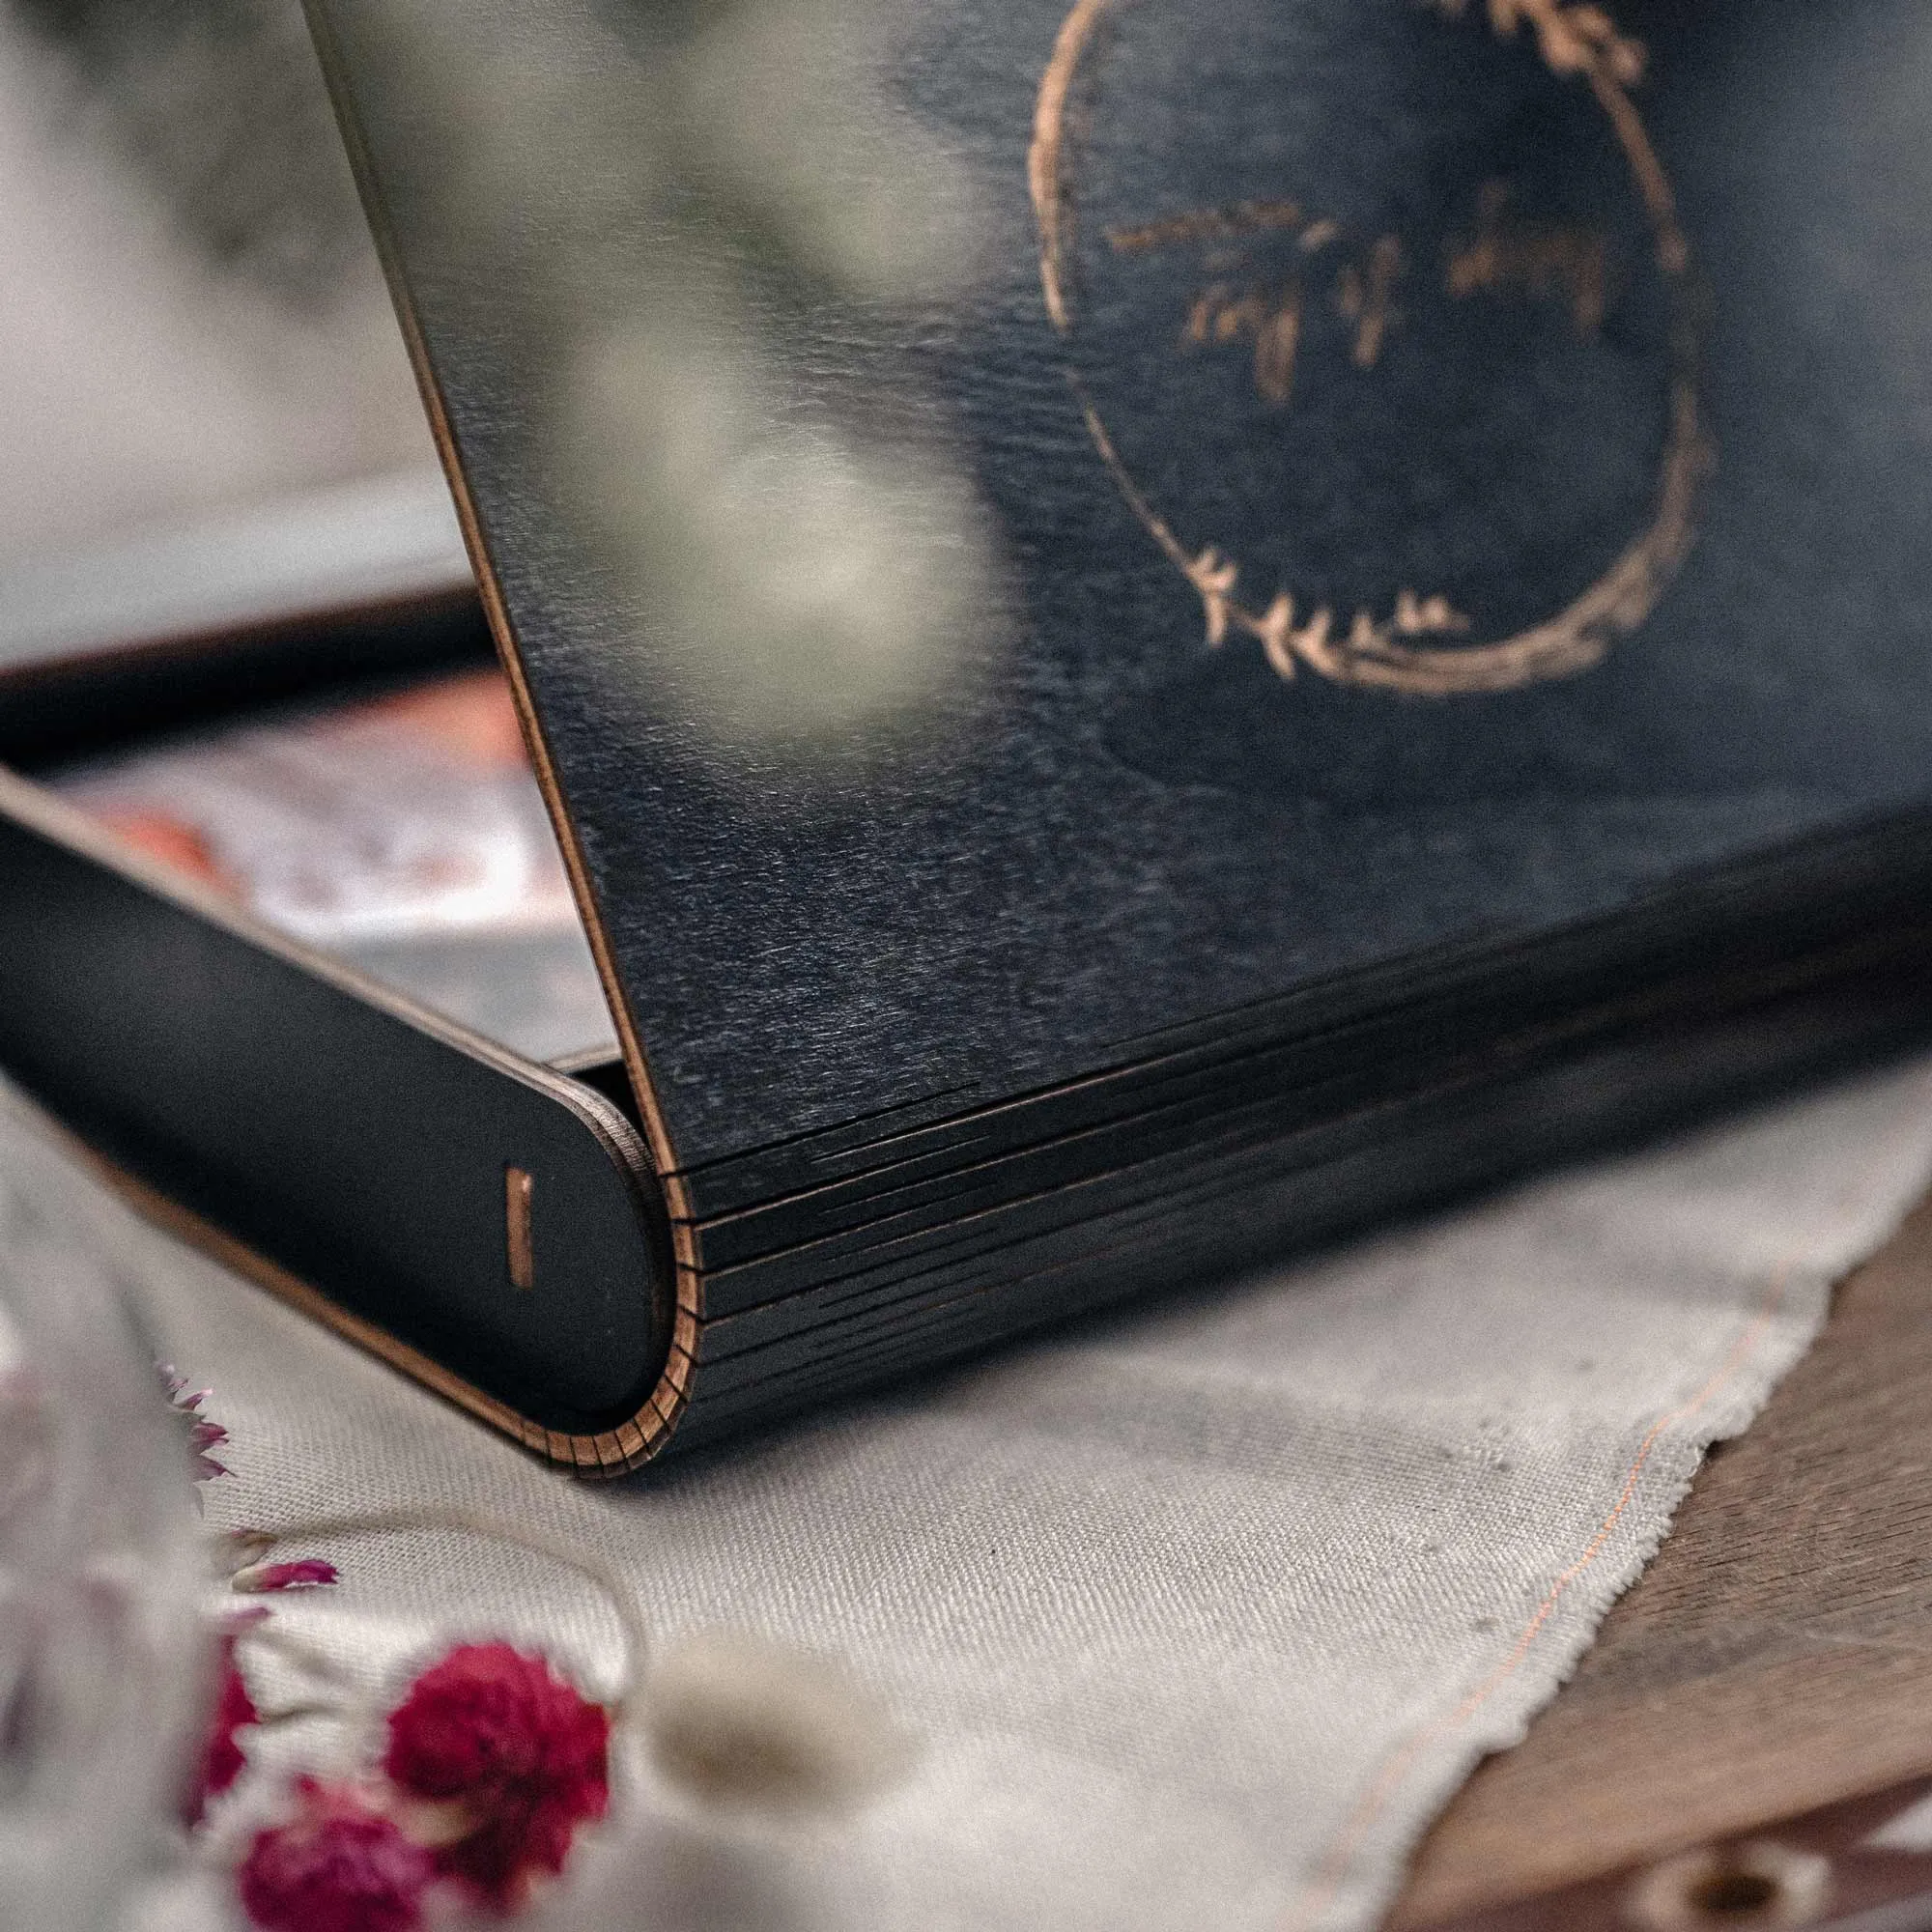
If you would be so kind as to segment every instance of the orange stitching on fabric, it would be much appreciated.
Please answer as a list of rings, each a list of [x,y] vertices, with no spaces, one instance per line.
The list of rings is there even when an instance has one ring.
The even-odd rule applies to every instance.
[[[1366,1834],[1418,1757],[1431,1745],[1465,1724],[1520,1666],[1568,1588],[1596,1562],[1626,1511],[1659,1440],[1674,1426],[1696,1415],[1726,1385],[1752,1353],[1767,1327],[1780,1310],[1791,1274],[1815,1236],[1815,1229],[1774,1270],[1754,1316],[1736,1339],[1723,1361],[1694,1396],[1659,1419],[1645,1435],[1629,1469],[1618,1498],[1580,1555],[1558,1575],[1507,1657],[1450,1715],[1423,1727],[1385,1763],[1352,1811],[1297,1905],[1292,1904],[1281,1923],[1281,1932],[1297,1932],[1315,1921],[1333,1900],[1347,1876],[1348,1865]],[[1854,1190],[1848,1187],[1833,1209],[1835,1214],[1849,1205]]]

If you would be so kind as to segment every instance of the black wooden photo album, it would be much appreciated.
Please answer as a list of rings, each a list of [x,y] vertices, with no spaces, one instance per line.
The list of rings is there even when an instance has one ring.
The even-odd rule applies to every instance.
[[[611,1474],[1119,1298],[1219,1272],[1922,1038],[1932,1007],[1932,38],[1914,0],[310,0],[311,18],[440,446],[480,591],[386,588],[0,669],[0,1063],[49,1104],[146,1207],[545,1456]]]

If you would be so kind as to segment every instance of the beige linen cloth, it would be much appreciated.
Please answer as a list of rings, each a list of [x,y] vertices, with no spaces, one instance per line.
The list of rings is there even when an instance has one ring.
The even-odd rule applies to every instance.
[[[1239,1283],[1064,1331],[717,1454],[604,1488],[557,1477],[223,1270],[136,1222],[10,1111],[0,1109],[0,1232],[29,1199],[104,1265],[138,1282],[167,1349],[232,1431],[232,1475],[207,1491],[212,1524],[273,1526],[408,1504],[483,1511],[601,1558],[629,1581],[656,1635],[716,1626],[766,1634],[829,1656],[883,1693],[921,1744],[907,1779],[846,1824],[705,1855],[661,1824],[586,1859],[570,1923],[675,1927],[1338,1932],[1374,1923],[1428,1822],[1481,1755],[1517,1741],[1657,1546],[1708,1443],[1744,1429],[1824,1319],[1831,1284],[1886,1236],[1932,1174],[1932,1063],[1914,1063]],[[325,1648],[380,1696],[440,1641],[491,1632],[543,1644],[596,1685],[609,1683],[615,1625],[583,1581],[547,1558],[441,1530],[288,1547],[341,1566],[335,1590],[276,1600],[278,1620]],[[256,1746],[264,1761],[320,1763],[352,1747],[318,1721]],[[262,1695],[290,1693],[258,1665]]]
[[[634,1588],[655,1632],[746,1628],[825,1652],[884,1693],[922,1745],[911,1776],[844,1829],[710,1848],[661,1826],[584,1872],[594,1932],[804,1926],[879,1931],[1337,1932],[1374,1922],[1421,1831],[1479,1756],[1516,1740],[1658,1543],[1706,1444],[1744,1428],[1823,1319],[1830,1284],[1881,1240],[1932,1175],[1932,1063],[1906,1067],[1208,1293],[1083,1325],[708,1458],[599,1490],[559,1479],[208,1262],[142,1225],[52,1149],[0,1092],[0,1280],[29,1265],[97,1268],[139,1285],[162,1344],[235,1435],[208,1505],[212,1525],[279,1525],[406,1503],[488,1512],[606,1559]],[[32,50],[0,30],[0,235],[15,275],[0,310],[0,396],[15,428],[0,552],[33,555],[194,504],[414,459],[423,436],[372,267],[321,335],[255,312],[261,299],[189,264]],[[553,1561],[446,1532],[292,1548],[337,1561],[342,1584],[275,1609],[381,1694],[440,1640],[491,1632],[540,1643],[608,1684],[615,1630],[592,1592]],[[266,1764],[315,1764],[351,1744],[318,1721],[249,1746]],[[212,1891],[156,1905],[170,1928],[219,1923]]]

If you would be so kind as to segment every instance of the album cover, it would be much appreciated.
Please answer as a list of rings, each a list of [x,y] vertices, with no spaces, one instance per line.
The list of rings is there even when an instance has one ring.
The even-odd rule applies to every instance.
[[[104,756],[56,775],[56,790],[270,923],[384,974],[410,920],[473,922],[512,846],[524,870],[491,919],[577,918],[574,1013],[596,977],[611,1034],[568,1052],[419,979],[410,997],[593,1091],[636,1129],[653,1287],[597,1318],[603,1363],[627,1318],[627,1394],[590,1375],[564,1301],[543,1313],[546,1177],[518,1158],[538,1303],[446,1282],[432,1321],[408,1287],[322,1286],[398,1360],[528,1419],[581,1462],[622,1467],[1116,1298],[1197,1278],[1918,1036],[1932,878],[1932,244],[1931,44],[1910,1],[1237,0],[1208,11],[1169,0],[739,0],[704,10],[612,0],[310,1],[503,662],[483,761],[421,738],[367,800],[334,767],[286,863],[263,772],[407,726],[457,692]],[[430,891],[374,828],[407,791],[412,814],[458,810]],[[508,756],[504,690],[530,750],[527,773]]]

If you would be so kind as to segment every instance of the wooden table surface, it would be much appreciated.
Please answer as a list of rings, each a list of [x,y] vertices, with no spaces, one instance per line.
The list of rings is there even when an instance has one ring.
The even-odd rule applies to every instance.
[[[1881,1253],[1841,1286],[1825,1331],[1746,1435],[1714,1451],[1653,1566],[1609,1615],[1575,1677],[1535,1722],[1524,1744],[1483,1765],[1432,1831],[1388,1924],[1404,1930],[1467,1919],[1485,1925],[1619,1923],[1766,1925],[1838,1922],[1848,1901],[1932,1889],[1932,1860],[1880,1861],[1889,1893],[1868,1859],[1829,1908],[1768,1904],[1748,1888],[1708,1892],[1705,1909],[1647,1918],[1632,1904],[1634,1874],[1672,1854],[1724,1840],[1833,1836],[1897,1811],[1932,1769],[1932,1202],[1926,1203]],[[1907,1932],[1919,1918],[1891,1912]],[[1883,1793],[1861,1807],[1844,1801]]]

